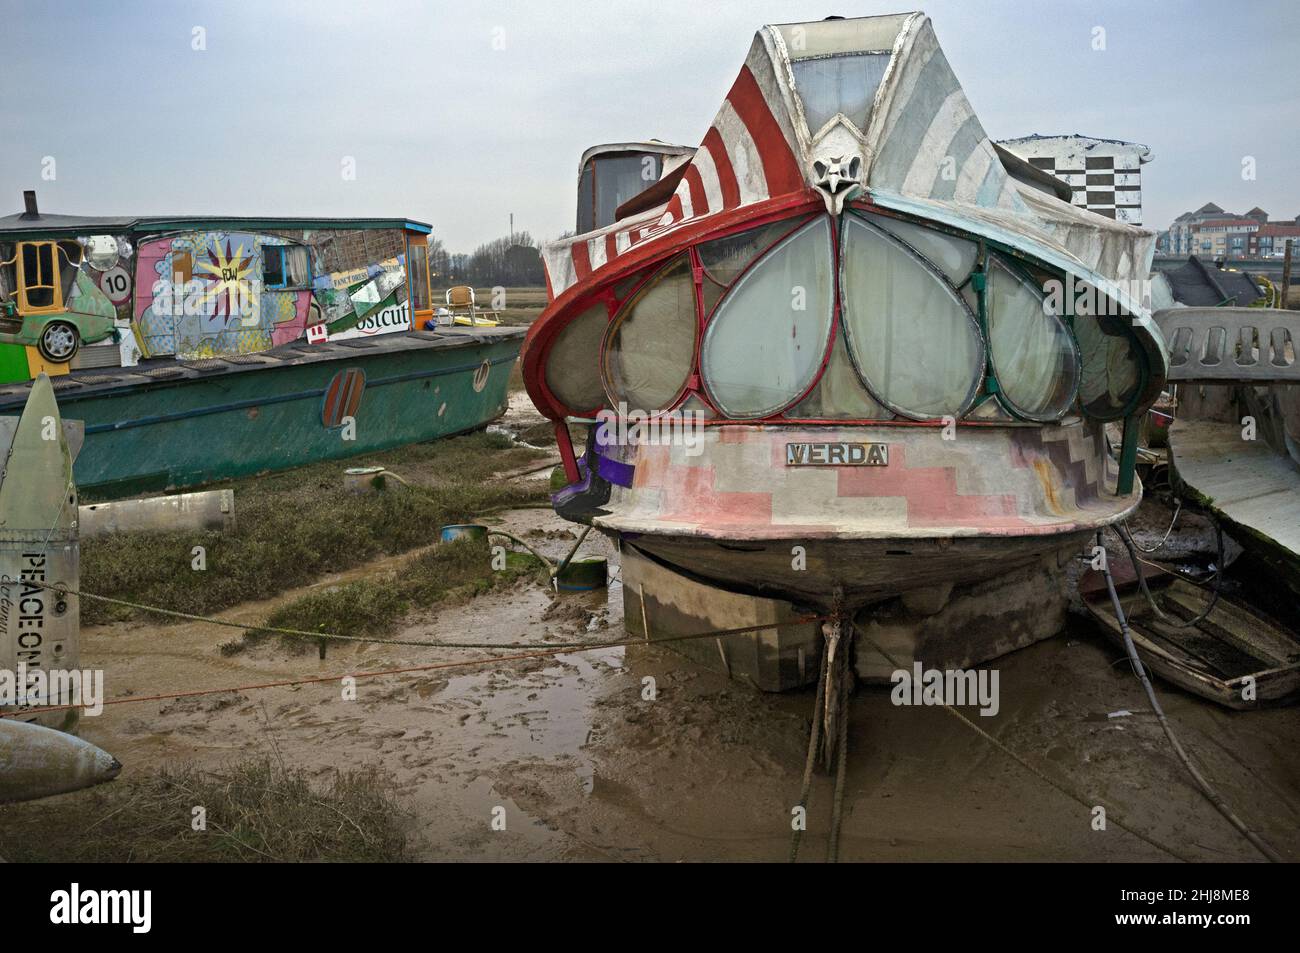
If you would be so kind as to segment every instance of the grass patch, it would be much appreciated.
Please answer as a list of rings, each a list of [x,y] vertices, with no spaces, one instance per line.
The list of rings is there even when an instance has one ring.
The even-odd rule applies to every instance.
[[[546,481],[519,483],[491,479],[494,474],[515,469],[546,456],[546,452],[517,447],[505,434],[481,432],[343,461],[335,461],[221,484],[235,489],[237,526],[232,533],[188,532],[114,535],[89,539],[82,544],[81,585],[85,591],[196,614],[210,614],[242,602],[264,598],[381,556],[394,555],[436,541],[440,525],[472,521],[488,510],[545,500]],[[344,491],[341,472],[348,466],[381,464],[419,487],[412,491],[390,480],[381,492],[357,494]],[[80,607],[83,624],[101,624],[148,615],[136,610],[84,599]],[[206,570],[191,569],[194,546],[204,546]]]
[[[393,778],[371,766],[336,772],[326,784],[313,784],[305,771],[287,768],[268,758],[252,758],[218,771],[201,771],[189,766],[125,780],[49,800],[0,807],[0,853],[11,862],[373,862],[410,860],[405,812],[397,803]],[[192,830],[193,807],[206,808],[206,831]]]
[[[497,586],[508,585],[522,578],[545,578],[545,574],[536,558],[522,558],[512,553],[503,570],[493,570],[489,548],[482,542],[463,540],[439,545],[418,555],[397,572],[380,578],[361,580],[309,593],[278,608],[265,621],[266,626],[358,636],[379,636],[391,631],[404,616],[415,608],[424,608],[453,597],[470,598]],[[222,654],[231,655],[277,635],[285,647],[302,653],[316,647],[314,640],[302,636],[282,635],[266,630],[253,630],[221,647]]]

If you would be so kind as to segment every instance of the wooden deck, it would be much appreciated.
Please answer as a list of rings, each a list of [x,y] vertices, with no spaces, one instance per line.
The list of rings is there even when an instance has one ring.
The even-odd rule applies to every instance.
[[[1292,588],[1300,589],[1300,469],[1288,458],[1275,452],[1264,439],[1243,441],[1240,425],[1200,420],[1176,420],[1170,432],[1170,462],[1177,482],[1183,484],[1187,493],[1226,522],[1228,529],[1237,528],[1238,542],[1257,549],[1262,557],[1284,574]]]

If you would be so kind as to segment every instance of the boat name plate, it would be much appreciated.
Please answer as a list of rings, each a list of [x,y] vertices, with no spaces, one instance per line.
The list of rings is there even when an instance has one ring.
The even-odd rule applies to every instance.
[[[786,443],[786,466],[888,466],[888,445],[884,443],[835,442]]]

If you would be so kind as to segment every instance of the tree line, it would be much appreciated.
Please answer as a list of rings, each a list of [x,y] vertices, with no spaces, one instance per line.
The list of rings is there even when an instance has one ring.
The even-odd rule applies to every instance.
[[[478,287],[502,286],[506,287],[539,286],[545,283],[539,245],[526,230],[479,245],[471,254],[449,252],[441,239],[430,236],[428,241],[431,275],[434,285],[468,284]]]

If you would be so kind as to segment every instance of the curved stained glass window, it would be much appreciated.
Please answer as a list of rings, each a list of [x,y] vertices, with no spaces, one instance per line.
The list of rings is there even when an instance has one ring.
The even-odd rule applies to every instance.
[[[821,215],[778,243],[728,291],[708,325],[703,338],[700,363],[705,386],[714,404],[727,416],[745,419],[761,418],[786,408],[810,387],[826,354],[833,317],[833,246],[830,219]]]
[[[697,249],[706,277],[719,286],[724,288],[730,285],[758,255],[770,248],[780,237],[794,230],[795,223],[789,220],[782,220],[701,244]]]
[[[961,287],[972,271],[976,262],[978,247],[975,242],[910,222],[866,213],[865,218],[908,244],[942,272],[955,287]]]
[[[608,313],[604,303],[598,302],[574,318],[558,335],[548,354],[545,373],[547,387],[572,413],[579,414],[593,411],[605,404],[605,394],[599,374],[600,345],[608,325]]]
[[[1142,384],[1142,359],[1135,344],[1112,316],[1075,315],[1073,320],[1073,330],[1080,349],[1081,364],[1079,394],[1083,412],[1096,419],[1111,420],[1121,418]]]
[[[832,345],[831,356],[821,377],[808,395],[786,413],[785,417],[794,419],[887,420],[894,418],[894,414],[875,400],[864,387],[848,356],[843,334],[839,333]]]
[[[934,419],[945,415],[960,416],[968,409],[979,387],[984,366],[984,348],[976,318],[959,295],[934,268],[888,233],[856,216],[846,216],[841,256],[842,312],[850,356],[873,393],[885,406],[914,419]]]
[[[611,403],[623,401],[633,410],[647,414],[670,409],[687,383],[694,361],[697,324],[693,282],[689,259],[683,255],[665,268],[639,291],[619,312],[610,326],[604,352],[604,370]]]
[[[986,311],[989,330],[991,362],[1001,396],[1011,410],[1023,417],[1039,421],[1053,420],[1062,415],[1073,401],[1079,385],[1079,355],[1069,330],[1059,316],[1049,311],[1039,290],[995,256],[989,259]]]

